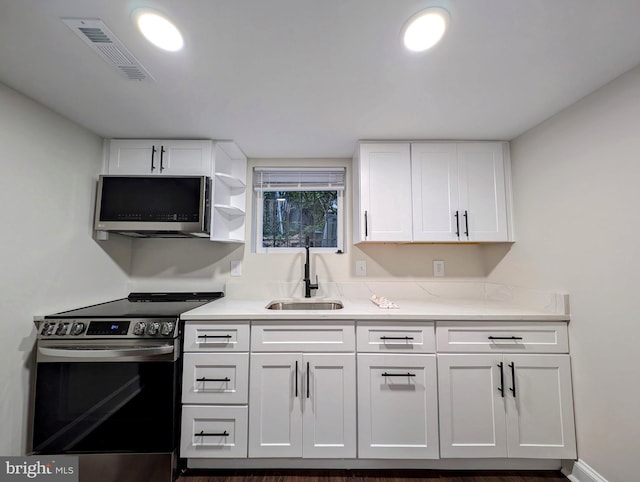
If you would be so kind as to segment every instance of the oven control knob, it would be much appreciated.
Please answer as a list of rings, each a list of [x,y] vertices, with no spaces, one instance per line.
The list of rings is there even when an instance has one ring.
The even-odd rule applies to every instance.
[[[157,335],[160,328],[160,323],[158,322],[151,322],[147,328],[147,335],[149,335],[153,336]]]
[[[44,336],[48,336],[52,335],[54,331],[55,323],[44,323],[41,331],[41,335]]]
[[[161,335],[166,336],[171,336],[174,330],[175,324],[174,322],[163,322],[162,324],[161,331]]]
[[[77,336],[83,333],[85,329],[85,324],[82,322],[74,322],[71,327],[70,332],[71,335]]]
[[[133,330],[133,334],[136,335],[140,335],[138,336],[144,335],[146,324],[144,321],[141,321],[136,323]]]
[[[55,333],[58,336],[63,336],[67,334],[68,328],[68,324],[66,323],[59,323]]]

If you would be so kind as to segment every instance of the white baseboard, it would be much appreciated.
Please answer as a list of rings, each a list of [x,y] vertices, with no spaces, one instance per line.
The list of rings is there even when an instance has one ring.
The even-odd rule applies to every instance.
[[[563,466],[562,472],[571,482],[608,482],[607,480],[582,460],[578,459],[572,466]]]

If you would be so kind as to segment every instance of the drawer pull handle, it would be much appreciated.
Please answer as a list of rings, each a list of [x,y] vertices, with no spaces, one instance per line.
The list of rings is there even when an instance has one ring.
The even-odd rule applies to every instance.
[[[382,336],[379,338],[382,340],[412,340],[415,338],[407,336],[401,337]]]
[[[215,339],[220,339],[224,338],[225,339],[229,339],[233,337],[230,335],[209,335],[205,334],[203,335],[198,335],[198,338],[204,338],[205,340],[210,338]]]
[[[196,436],[203,436],[201,437],[208,436],[212,436],[227,437],[230,435],[229,434],[226,430],[222,433],[206,433],[203,431],[193,434]]]
[[[310,364],[308,361],[306,367],[307,371],[306,376],[306,398],[310,398]]]
[[[502,337],[492,336],[488,336],[488,339],[491,340],[522,340],[523,338],[524,337],[512,336],[506,336]]]
[[[299,397],[298,396],[298,362],[296,359],[295,366],[295,374],[294,376],[295,380],[295,398]]]
[[[497,390],[501,393],[501,397],[504,398],[504,366],[502,362],[501,362],[497,365],[500,369],[500,386]]]
[[[515,372],[515,366],[514,362],[513,362],[508,365],[511,369],[512,387],[510,390],[513,393],[513,397],[516,398],[516,391]]]
[[[221,379],[217,379],[211,378],[201,377],[203,378],[197,378],[196,381],[203,382],[229,382],[231,381],[230,378],[226,377]]]
[[[406,372],[408,373],[397,373],[399,374],[383,372],[382,375],[384,377],[415,377],[416,375],[412,373]]]

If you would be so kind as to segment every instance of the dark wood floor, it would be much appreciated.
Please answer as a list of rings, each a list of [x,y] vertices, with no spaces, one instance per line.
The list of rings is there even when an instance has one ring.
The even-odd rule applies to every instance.
[[[427,481],[450,482],[564,482],[568,480],[558,471],[437,471],[433,470],[413,471],[378,471],[356,470],[307,471],[297,470],[256,470],[234,471],[196,470],[189,470],[180,477],[177,482],[418,482]]]

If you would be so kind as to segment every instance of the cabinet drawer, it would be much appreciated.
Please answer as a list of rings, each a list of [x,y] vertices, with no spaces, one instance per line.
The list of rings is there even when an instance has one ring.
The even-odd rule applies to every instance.
[[[311,352],[347,352],[355,350],[355,332],[353,322],[332,322],[323,324],[297,325],[289,325],[267,324],[253,325],[251,329],[251,352],[287,352],[298,351]]]
[[[182,423],[180,447],[180,456],[184,458],[243,458],[247,457],[247,445],[248,425],[247,406],[198,406],[184,406],[182,412]]]
[[[387,323],[383,324],[371,323],[358,324],[356,329],[357,345],[358,352],[382,353],[399,353],[403,352],[412,353],[435,353],[435,342],[434,323],[415,323],[415,324],[403,322],[402,324],[391,324]]]
[[[249,357],[248,353],[185,353],[183,361],[183,374],[182,397],[183,403],[221,403],[240,404],[247,403],[248,397],[248,375]]]
[[[480,323],[466,322],[438,322],[436,328],[437,352],[470,352],[541,353],[569,353],[567,324],[563,322],[542,322],[538,323],[522,322],[484,322]]]
[[[184,352],[213,351],[249,351],[249,323],[243,324],[192,323],[188,322],[185,327],[184,344]]]

